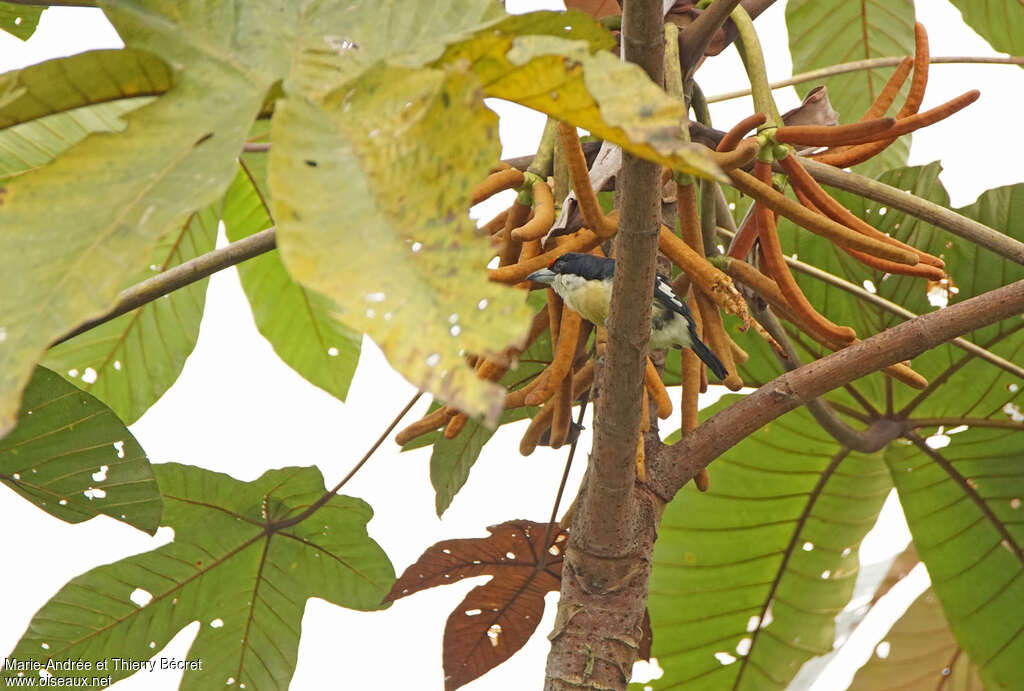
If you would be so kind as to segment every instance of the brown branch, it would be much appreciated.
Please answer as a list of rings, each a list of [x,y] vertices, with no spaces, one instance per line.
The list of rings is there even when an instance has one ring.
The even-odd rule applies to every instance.
[[[1024,279],[937,311],[913,319],[833,354],[778,377],[710,419],[682,440],[647,459],[649,486],[666,502],[697,472],[761,426],[816,397],[887,365],[909,359],[956,336],[1024,312]]]
[[[822,428],[840,444],[853,450],[864,453],[873,453],[881,449],[900,434],[901,426],[886,420],[873,421],[868,430],[860,431],[853,428],[839,416],[828,401],[821,396],[805,402],[808,410]],[[769,309],[759,309],[752,303],[751,310],[753,315],[777,341],[782,347],[787,357],[776,356],[784,371],[793,371],[799,367],[801,361],[795,348],[778,319]]]
[[[684,82],[692,76],[717,32],[723,27],[733,9],[739,4],[741,0],[716,0],[699,15],[679,36],[680,52],[680,62],[682,66]]]
[[[891,56],[848,62],[798,74],[786,79],[770,83],[769,87],[773,90],[808,82],[816,81],[833,76],[864,70],[899,66],[909,56]],[[1024,65],[1024,56],[939,56],[930,58],[929,64],[991,64]],[[751,89],[743,89],[735,91],[712,95],[707,98],[707,103],[715,103],[744,97],[750,95]]]
[[[661,217],[660,167],[624,152],[619,184],[621,191],[620,222],[616,240],[616,269],[607,324],[608,342],[601,377],[601,393],[596,402],[593,447],[585,483],[574,514],[565,559],[559,604],[547,663],[545,689],[626,689],[645,608],[655,524],[654,511],[635,488],[637,444],[641,425],[641,405],[651,319],[652,290]],[[664,48],[662,3],[658,0],[631,0],[624,5],[623,32],[624,58],[641,66],[657,85],[662,82]]]
[[[156,275],[122,291],[114,305],[103,314],[85,322],[49,345],[53,347],[89,330],[129,312],[172,292],[209,276],[216,272],[235,265],[276,248],[275,229],[270,228],[216,250],[204,254]]]

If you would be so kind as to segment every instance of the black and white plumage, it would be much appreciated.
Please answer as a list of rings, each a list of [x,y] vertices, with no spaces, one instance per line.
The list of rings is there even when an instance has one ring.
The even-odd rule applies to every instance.
[[[607,317],[611,298],[611,287],[615,266],[615,260],[581,253],[567,253],[555,260],[549,267],[530,274],[527,279],[550,285],[569,307],[594,324],[603,325]],[[722,363],[698,337],[693,318],[687,305],[676,295],[669,280],[658,272],[655,279],[650,344],[651,350],[690,347],[720,380],[728,374]]]

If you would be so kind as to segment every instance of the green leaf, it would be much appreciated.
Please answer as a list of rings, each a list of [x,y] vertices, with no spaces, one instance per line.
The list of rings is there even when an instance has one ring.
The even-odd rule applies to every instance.
[[[0,434],[9,431],[22,389],[45,346],[78,324],[110,307],[125,277],[143,270],[159,240],[184,222],[190,214],[218,199],[234,173],[234,159],[273,79],[262,79],[257,66],[273,48],[265,36],[242,31],[235,37],[236,27],[273,19],[264,3],[240,11],[239,22],[216,22],[197,4],[184,7],[174,2],[175,20],[171,22],[152,11],[162,3],[153,0],[149,3],[105,2],[105,11],[130,49],[148,50],[175,67],[174,87],[161,98],[126,116],[127,128],[117,135],[92,135],[71,148],[51,164],[24,173],[4,187],[3,223],[17,232],[5,233],[0,244],[0,274],[14,286],[0,313],[8,337],[0,349]],[[55,189],[60,189],[60,204],[54,208]]]
[[[177,379],[196,344],[204,308],[208,279],[204,278],[135,310],[96,327],[47,351],[43,363],[110,406],[125,424],[132,424],[161,397]],[[210,251],[215,248],[220,203],[216,203],[193,215],[179,229],[162,239],[154,251],[150,268],[128,278],[123,285],[128,287]]]
[[[875,521],[892,484],[879,454],[866,455],[848,452],[821,430],[803,408],[777,419],[721,456],[710,468],[711,490],[705,494],[686,487],[665,510],[655,547],[649,606],[654,633],[653,653],[666,674],[648,685],[656,689],[683,686],[688,689],[783,689],[808,658],[831,651],[836,616],[848,602],[859,569],[858,545]],[[727,406],[736,398],[730,396],[702,413],[705,417]]]
[[[373,514],[369,506],[359,499],[337,495],[310,517],[290,527],[274,525],[299,514],[325,492],[322,475],[316,468],[289,468],[269,471],[253,482],[240,482],[226,475],[175,463],[155,468],[166,505],[163,523],[174,529],[175,541],[152,551],[96,568],[70,581],[36,614],[11,656],[21,661],[78,658],[95,662],[117,658],[148,659],[184,627],[199,619],[202,626],[186,658],[203,660],[202,670],[186,670],[180,689],[207,689],[244,685],[252,690],[287,689],[295,666],[304,606],[309,597],[318,597],[335,604],[359,610],[376,610],[394,580],[393,568],[380,547],[366,535],[366,524]],[[53,671],[55,676],[91,678],[95,671]],[[111,664],[108,672],[116,680],[132,674]],[[9,669],[2,674],[5,679],[18,675]]]
[[[785,5],[793,74],[842,63],[878,57],[914,55],[914,0],[850,2],[842,0],[792,0]],[[796,87],[802,99],[811,88],[821,84],[827,87],[830,101],[844,123],[857,122],[878,94],[895,68],[885,68],[859,71],[831,77]],[[905,164],[909,145],[909,137],[902,137],[884,152],[871,161],[856,169],[870,175]],[[897,109],[902,103],[909,85],[909,78],[895,101]]]
[[[97,50],[44,62],[0,75],[0,158],[0,180],[46,164],[93,133],[113,133],[125,130],[124,115],[149,103],[173,86],[173,74],[163,61],[147,51],[125,50]],[[19,7],[29,12],[39,8]]]
[[[979,673],[988,688],[1012,688],[1024,675],[1024,531],[1024,522],[1021,518],[1024,495],[1024,435],[1020,430],[974,427],[947,437],[949,444],[945,448],[931,449],[920,439],[913,445],[891,444],[886,455],[915,544],[925,564],[952,631],[968,655],[979,666]]]
[[[145,51],[129,49],[105,49],[86,52],[67,57],[51,60],[0,75],[0,128],[4,129],[50,115],[67,112],[82,107],[147,96],[151,97],[166,93],[173,85],[175,77],[171,69],[157,56]]]
[[[162,502],[153,471],[141,447],[125,426],[109,408],[89,394],[79,390],[56,374],[38,366],[24,396],[17,430],[0,441],[0,481],[48,513],[70,523],[79,523],[102,513],[152,534],[156,531],[162,510]]]
[[[467,59],[481,80],[485,95],[510,100],[587,129],[593,135],[610,141],[637,155],[687,173],[721,179],[721,172],[701,148],[681,139],[679,123],[686,117],[683,103],[669,97],[634,64],[620,61],[608,48],[614,47],[614,40],[595,20],[579,11],[561,12],[538,12],[511,17],[467,41],[451,46],[442,59],[445,64]]]
[[[914,689],[943,689],[949,691],[980,691],[983,687],[974,664],[958,645],[949,628],[935,594],[929,589],[920,595],[905,613],[893,626],[885,637],[884,642],[888,646],[885,658],[878,652],[859,670],[850,687],[850,691],[892,691]]]
[[[496,385],[478,379],[460,354],[495,352],[523,337],[530,316],[519,292],[488,281],[484,268],[493,254],[486,238],[480,238],[466,212],[473,186],[482,179],[498,154],[495,117],[484,105],[472,74],[379,67],[315,103],[293,93],[279,103],[273,122],[269,177],[281,256],[290,274],[302,284],[335,300],[343,322],[372,336],[396,369],[419,387],[430,391],[457,408],[493,424],[501,410],[501,391]]]
[[[127,125],[122,116],[152,102],[153,97],[138,97],[83,107],[42,117],[22,123],[0,131],[0,182],[29,170],[43,166],[93,133],[114,133],[123,131]]]
[[[19,5],[6,2],[0,2],[0,28],[24,41],[31,37],[37,27],[41,13],[48,8]]]
[[[362,336],[333,317],[339,310],[328,299],[299,285],[288,275],[275,249],[243,263],[236,267],[258,328],[284,361],[307,380],[341,400],[345,399],[359,359]],[[228,239],[235,242],[272,226],[266,180],[267,155],[262,153],[244,155],[240,168],[225,197],[223,217]]]
[[[1014,0],[949,0],[959,10],[965,23],[980,35],[997,51],[1011,55],[1024,55],[1024,5]]]
[[[485,445],[497,429],[490,429],[478,419],[470,418],[461,432],[455,439],[446,439],[443,428],[417,438],[404,445],[402,450],[406,451],[433,445],[430,461],[430,478],[436,494],[435,503],[437,513],[439,517],[450,505],[454,497],[467,481],[471,469]],[[517,367],[508,371],[498,382],[510,391],[526,385],[542,372],[552,359],[550,332],[545,331],[519,357]],[[532,417],[540,408],[524,406],[503,411],[498,420],[498,426]],[[529,300],[533,308],[543,305],[543,299],[537,300],[542,293],[533,293]],[[427,412],[434,412],[441,404],[435,401]]]

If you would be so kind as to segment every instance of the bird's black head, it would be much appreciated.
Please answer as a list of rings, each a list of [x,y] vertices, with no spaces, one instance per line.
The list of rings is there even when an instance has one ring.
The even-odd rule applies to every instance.
[[[563,255],[552,262],[549,268],[557,274],[572,274],[580,276],[586,280],[602,280],[609,279],[613,276],[615,263],[613,259],[605,258],[583,253],[570,252]]]

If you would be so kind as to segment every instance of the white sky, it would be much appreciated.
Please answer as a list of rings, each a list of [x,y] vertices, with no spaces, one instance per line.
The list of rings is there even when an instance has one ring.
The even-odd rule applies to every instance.
[[[343,476],[416,390],[387,366],[377,349],[367,340],[347,406],[311,386],[283,364],[256,330],[234,270],[213,276],[198,345],[176,385],[131,429],[154,462],[185,462],[252,480],[268,468],[315,463],[330,486]],[[446,538],[483,536],[485,526],[514,518],[547,521],[565,453],[542,448],[526,459],[516,452],[521,425],[503,426],[474,468],[468,482],[442,520],[436,518],[428,473],[429,449],[400,455],[389,440],[344,491],[367,500],[376,512],[369,528],[400,574],[429,544]],[[446,615],[480,579],[472,579],[403,599],[386,612],[356,613],[314,599],[308,603],[293,688],[442,688],[441,638]],[[11,651],[35,611],[69,579],[91,568],[161,545],[167,536],[152,538],[103,516],[76,526],[57,521],[8,492],[0,501],[0,524],[18,528],[6,531],[0,652]],[[1024,92],[1024,72],[1014,67],[933,65],[925,108],[972,87],[981,88],[982,100],[945,123],[914,136],[911,164],[942,158],[946,171],[942,176],[956,206],[969,203],[984,189],[1021,181],[1020,167],[994,163],[1024,160],[1024,139],[1014,136],[996,146],[985,144],[984,134],[1019,112],[1019,95]],[[0,34],[0,72],[91,48],[120,46],[116,35],[97,10],[53,9],[45,12],[38,32],[27,44]],[[474,691],[540,687],[553,611],[553,594],[537,635],[506,664],[465,688]],[[994,51],[959,23],[959,15],[946,2],[918,2],[918,17],[928,27],[933,55],[989,55]],[[501,138],[507,157],[533,152],[544,117],[501,103]],[[772,80],[790,76],[782,1],[759,19]],[[706,63],[699,76],[708,96],[743,87],[744,77],[732,50]],[[895,506],[884,537],[876,534],[861,551],[866,564],[902,548],[907,536]],[[119,690],[159,691],[177,688],[180,672],[143,672],[116,685]],[[711,106],[715,122],[724,127],[751,112],[748,98]],[[814,689],[843,689],[853,671],[842,659],[825,670]],[[197,629],[194,623],[158,654],[183,659]],[[885,629],[865,625],[854,635],[867,641],[844,656],[866,656]],[[920,573],[903,589],[904,604],[927,584]],[[800,102],[791,88],[776,93],[782,112]],[[569,488],[577,486],[590,439],[586,436]],[[562,5],[508,0],[510,11]],[[427,406],[426,396],[408,420]],[[958,132],[969,133],[963,141],[953,142]],[[898,606],[888,612],[890,620],[899,614]]]

